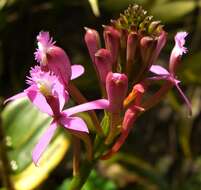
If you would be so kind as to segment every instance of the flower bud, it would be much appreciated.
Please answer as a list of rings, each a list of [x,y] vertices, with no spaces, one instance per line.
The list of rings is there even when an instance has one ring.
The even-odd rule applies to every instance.
[[[162,49],[165,45],[167,40],[167,33],[164,31],[163,30],[158,38],[157,43],[156,50],[153,56],[154,56],[153,59],[152,64],[155,64],[155,62],[159,55]]]
[[[112,56],[109,50],[105,49],[100,49],[96,52],[95,57],[95,63],[97,71],[99,74],[100,79],[103,84],[105,85],[105,82],[107,74],[112,71]]]
[[[150,63],[151,59],[152,56],[157,44],[157,40],[153,39],[152,37],[147,36],[143,37],[140,41],[140,48],[143,64],[147,66]]]
[[[104,32],[104,37],[106,50],[107,49],[111,51],[114,67],[115,69],[117,65],[117,63],[118,57],[120,45],[120,32],[114,28],[110,26],[106,26]]]
[[[133,66],[134,61],[135,57],[136,50],[138,43],[138,37],[137,33],[132,32],[128,35],[127,40],[127,48],[126,57],[127,61],[126,68],[126,73],[129,74],[129,72]]]
[[[106,89],[108,97],[109,102],[110,104],[110,108],[111,112],[118,112],[122,109],[123,105],[123,101],[126,96],[128,87],[128,79],[126,75],[125,74],[115,73],[109,72],[106,79]]]
[[[100,38],[98,32],[95,30],[85,27],[86,32],[85,35],[85,42],[87,46],[90,56],[93,62],[94,62],[94,58],[96,57],[94,57],[96,52],[100,47]]]

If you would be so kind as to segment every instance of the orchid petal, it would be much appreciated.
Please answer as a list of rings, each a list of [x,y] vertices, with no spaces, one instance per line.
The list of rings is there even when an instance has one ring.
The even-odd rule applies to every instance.
[[[67,129],[73,130],[76,131],[84,132],[88,133],[89,132],[87,126],[83,120],[81,118],[77,117],[68,117],[64,115],[60,118],[59,123],[62,125]]]
[[[158,76],[150,77],[146,78],[146,80],[151,81],[166,80],[167,80],[171,77],[167,76],[160,75],[162,76]]]
[[[170,75],[170,74],[166,69],[159,65],[152,65],[150,68],[150,70],[151,72],[156,74],[159,75]]]
[[[105,99],[101,99],[93,101],[87,103],[81,104],[80,105],[69,108],[63,111],[63,113],[65,113],[69,116],[70,116],[77,113],[91,110],[98,109],[108,109],[109,107],[109,101]]]
[[[72,72],[71,79],[72,80],[79,77],[80,76],[84,73],[84,67],[81,65],[72,65],[71,68]]]
[[[175,85],[181,96],[185,102],[189,110],[189,114],[192,115],[192,106],[190,102],[183,92],[181,88],[179,86],[177,82],[175,82]]]
[[[38,166],[38,162],[40,158],[44,152],[51,140],[53,136],[54,135],[57,128],[57,123],[53,121],[42,136],[37,144],[34,148],[32,152],[32,158],[35,165]]]
[[[50,115],[53,115],[52,109],[51,108],[47,102],[44,96],[39,92],[35,89],[34,88],[30,88],[26,90],[28,98],[29,98],[31,102],[43,112],[44,112]]]
[[[60,112],[61,112],[66,102],[66,100],[67,102],[69,98],[69,94],[68,93],[65,89],[63,84],[58,81],[59,82],[55,83],[54,88],[56,97],[58,97]]]
[[[5,100],[4,103],[5,104],[10,101],[11,101],[21,98],[25,97],[28,95],[24,92],[20,92],[22,93],[19,93]]]

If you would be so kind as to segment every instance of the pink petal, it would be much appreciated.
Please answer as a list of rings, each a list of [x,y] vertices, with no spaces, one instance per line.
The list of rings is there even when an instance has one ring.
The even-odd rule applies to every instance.
[[[187,37],[188,33],[186,32],[178,32],[175,36],[175,46],[177,49],[179,55],[183,55],[182,54],[187,52],[187,48],[185,46],[184,48],[185,42],[185,38]]]
[[[4,103],[5,104],[10,101],[14,100],[25,97],[28,95],[24,92],[20,92],[22,93],[19,93],[5,100]]]
[[[26,90],[27,94],[27,95],[31,102],[41,110],[41,111],[46,113],[52,116],[53,114],[51,107],[50,107],[45,98],[42,94],[35,89],[31,88],[30,88]]]
[[[105,99],[100,99],[98,100],[92,101],[87,103],[81,104],[77,106],[72,107],[63,111],[63,113],[65,113],[69,116],[77,113],[91,110],[100,109],[108,109],[109,107],[109,101]]]
[[[61,112],[66,102],[67,100],[68,102],[69,96],[69,95],[67,91],[65,89],[64,85],[58,81],[59,82],[55,83],[54,88],[56,97],[58,97],[59,102],[60,112]]]
[[[71,68],[72,72],[71,79],[72,80],[79,77],[80,76],[84,73],[84,67],[81,65],[72,65]]]
[[[157,76],[151,77],[146,78],[146,80],[151,81],[166,80],[170,80],[171,79],[172,80],[170,76],[163,75],[159,76],[161,75]]]
[[[51,140],[53,136],[54,135],[57,128],[57,123],[53,121],[49,127],[47,129],[40,139],[36,146],[34,148],[32,152],[32,158],[35,165],[38,166],[38,162],[40,158],[44,152]]]
[[[150,67],[150,71],[158,75],[170,75],[170,74],[166,69],[159,65],[153,65]]]
[[[83,120],[81,118],[77,117],[68,117],[64,115],[63,116],[59,121],[59,123],[67,129],[73,130],[77,131],[84,132],[88,133],[89,132],[87,126]]]
[[[189,110],[189,114],[192,115],[192,106],[190,102],[183,92],[182,90],[179,86],[177,81],[175,81],[175,85],[179,92],[181,96],[185,102]]]

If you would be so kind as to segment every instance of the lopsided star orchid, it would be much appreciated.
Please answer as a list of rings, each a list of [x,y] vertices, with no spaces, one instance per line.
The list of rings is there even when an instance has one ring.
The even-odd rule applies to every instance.
[[[62,84],[63,83],[67,88],[69,80],[72,79],[76,78],[84,73],[84,68],[80,65],[71,65],[70,61],[67,55],[63,49],[55,45],[55,40],[54,42],[52,37],[50,37],[49,32],[45,32],[41,31],[37,37],[37,41],[38,47],[35,53],[34,52],[35,58],[35,59],[39,64],[40,62],[40,66],[43,71],[50,71],[56,75]]]
[[[177,89],[179,93],[185,102],[189,110],[190,114],[192,114],[192,110],[190,101],[188,99],[185,95],[182,90],[179,86],[180,81],[178,80],[175,74],[182,55],[188,52],[186,47],[184,47],[185,42],[185,38],[187,35],[187,33],[185,32],[178,32],[175,37],[175,45],[171,53],[169,67],[169,71],[162,67],[163,66],[156,65],[152,65],[150,69],[150,71],[154,73],[159,76],[153,77],[152,78],[152,79],[159,80],[167,80],[174,84]]]
[[[66,129],[70,131],[81,132],[88,133],[89,132],[86,124],[81,118],[72,116],[74,114],[85,111],[96,109],[107,109],[109,104],[107,100],[103,99],[98,100],[79,105],[62,111],[65,103],[68,101],[69,97],[68,93],[65,89],[64,85],[59,81],[58,77],[50,72],[45,72],[41,70],[40,66],[36,66],[30,70],[30,77],[27,77],[27,84],[30,86],[22,92],[6,100],[9,101],[24,97],[28,97],[31,102],[36,106],[43,112],[47,113],[48,115],[52,117],[52,121],[50,125],[41,138],[38,143],[35,147],[32,153],[33,162],[37,165],[40,158],[50,142],[58,126],[62,126]],[[76,74],[73,75],[76,76]]]

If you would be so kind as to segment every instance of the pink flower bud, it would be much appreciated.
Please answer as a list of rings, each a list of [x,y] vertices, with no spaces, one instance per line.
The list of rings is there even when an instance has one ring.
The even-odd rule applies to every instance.
[[[154,59],[153,63],[154,65],[155,61],[158,57],[162,49],[165,45],[167,40],[167,33],[164,31],[162,31],[159,37],[158,36],[156,51],[155,55],[155,59]]]
[[[93,62],[94,62],[94,57],[96,52],[100,47],[100,38],[98,32],[95,30],[85,27],[86,32],[85,35],[85,42],[87,46],[90,56]]]
[[[113,60],[114,68],[116,68],[117,64],[118,57],[120,45],[120,35],[121,35],[119,31],[110,26],[106,26],[104,32],[104,37],[106,49],[110,50],[112,55]]]
[[[140,41],[140,49],[143,62],[144,65],[149,65],[151,62],[151,58],[155,49],[157,45],[157,40],[154,39],[148,36],[143,37]]]
[[[135,55],[138,43],[138,37],[137,33],[132,32],[128,35],[127,42],[127,53],[126,57],[127,61],[126,69],[126,73],[129,74],[129,72],[132,68],[134,63]]]
[[[107,74],[112,71],[112,56],[109,50],[105,49],[99,49],[95,55],[95,63],[97,71],[99,74],[100,79],[103,84],[105,85],[105,82]]]
[[[125,98],[127,93],[128,87],[128,79],[126,75],[124,74],[119,73],[115,73],[109,72],[106,79],[106,89],[108,97],[108,98],[110,105],[110,110],[113,112],[118,112],[121,108],[122,110],[123,104],[124,98]]]
[[[171,74],[175,75],[178,65],[181,59],[181,56],[186,53],[187,53],[187,49],[188,48],[184,47],[185,41],[185,39],[188,34],[187,32],[178,32],[175,36],[175,45],[171,53],[169,66],[169,70]]]

